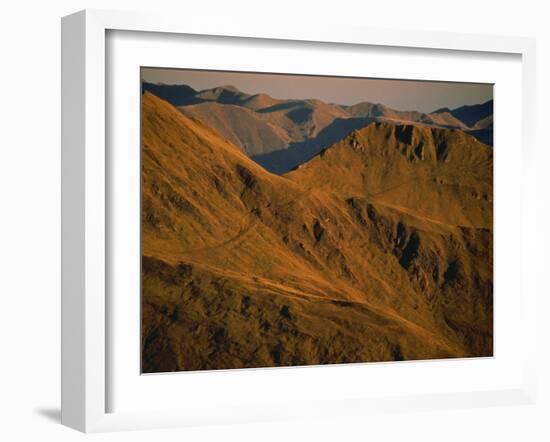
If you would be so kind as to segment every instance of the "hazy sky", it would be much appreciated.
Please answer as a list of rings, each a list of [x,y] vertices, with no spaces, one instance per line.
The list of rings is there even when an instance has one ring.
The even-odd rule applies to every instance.
[[[328,102],[349,105],[365,101],[382,104],[398,110],[414,110],[429,112],[442,107],[454,108],[467,104],[476,104],[485,102],[493,98],[493,88],[491,84],[458,83],[421,81],[392,80],[272,74],[151,68],[142,68],[142,79],[148,82],[171,84],[186,84],[197,90],[209,89],[218,86],[231,85],[248,94],[265,93],[275,98],[285,99],[290,98],[300,99],[315,98]]]

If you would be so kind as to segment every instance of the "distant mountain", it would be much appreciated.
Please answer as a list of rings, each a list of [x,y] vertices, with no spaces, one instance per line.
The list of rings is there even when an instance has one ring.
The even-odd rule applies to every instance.
[[[247,108],[233,104],[223,104],[213,101],[198,104],[178,107],[181,112],[188,116],[208,123],[209,127],[215,129],[232,143],[251,156],[278,150],[286,149],[290,140],[288,133],[280,127],[271,123],[261,115]]]
[[[250,95],[239,92],[234,88],[225,86],[200,92],[187,100],[202,100],[199,104],[178,106],[179,110],[188,116],[198,118],[217,131],[252,157],[264,155],[274,152],[284,151],[291,147],[295,148],[299,145],[319,145],[318,140],[311,144],[311,140],[315,139],[338,119],[348,118],[348,114],[338,106],[330,105],[318,100],[276,100],[264,94]],[[333,142],[347,134],[340,131],[328,141]],[[284,172],[292,166],[281,169],[267,165],[268,169],[279,172]],[[307,157],[300,155],[302,160],[319,150],[313,150]],[[324,135],[319,139],[325,139]],[[328,143],[321,146],[326,147]]]
[[[463,122],[458,119],[449,111],[445,112],[431,113],[423,117],[420,121],[437,127],[452,128],[456,128],[466,130],[467,126]]]
[[[493,355],[492,214],[492,149],[462,131],[382,122],[370,123],[336,142],[290,173],[277,177],[250,159],[242,150],[201,120],[188,117],[165,101],[146,91],[142,98],[142,368],[148,372],[485,356]]]
[[[475,125],[482,120],[488,117],[492,117],[493,113],[493,100],[490,100],[482,104],[474,105],[468,105],[457,108],[451,111],[452,115],[454,116],[465,124],[470,128],[474,128]]]
[[[170,102],[173,106],[178,106],[196,103],[199,101],[195,98],[197,91],[186,85],[176,85],[156,84],[144,82],[142,84],[142,93],[147,91],[166,101]]]
[[[286,149],[276,150],[266,153],[252,155],[251,158],[265,168],[265,169],[277,174],[283,174],[306,162],[326,147],[332,145],[348,135],[354,130],[362,128],[378,119],[367,117],[357,117],[355,118],[339,118],[335,119],[314,137],[308,138],[290,143]]]
[[[216,102],[222,104],[227,104],[243,106],[254,110],[274,105],[281,101],[272,98],[265,94],[250,95],[240,91],[235,87],[231,85],[220,86],[215,88],[198,91],[185,84],[158,84],[146,82],[142,82],[142,92],[148,91],[176,106],[183,106],[208,102]]]
[[[419,121],[426,117],[426,114],[415,111],[397,111],[381,104],[375,104],[367,102],[363,102],[345,108],[351,116],[358,117],[363,117],[384,118],[397,121],[402,121],[406,122]]]
[[[411,123],[422,124],[437,127],[454,128],[465,129],[466,127],[464,123],[452,115],[451,111],[447,109],[442,109],[428,114],[416,111],[403,111],[395,110],[381,104],[376,104],[365,102],[350,106],[345,108],[349,114],[355,117],[368,117],[376,119],[378,121],[387,121],[397,123],[409,124]]]
[[[243,106],[253,110],[257,110],[264,109],[271,107],[282,102],[282,100],[275,99],[266,94],[256,94],[248,97],[242,103]]]
[[[148,91],[170,102],[188,116],[198,118],[243,150],[268,170],[279,174],[287,172],[356,129],[372,122],[390,122],[396,124],[411,124],[441,128],[454,128],[467,131],[485,143],[492,145],[492,125],[476,126],[492,116],[492,101],[481,105],[465,106],[452,110],[445,108],[428,114],[416,111],[399,111],[380,104],[364,102],[349,106],[330,104],[314,99],[303,100],[275,99],[266,94],[247,94],[230,85],[197,91],[185,85],[158,85],[143,83],[143,90]]]
[[[240,92],[236,87],[228,85],[229,86],[222,86],[211,89],[201,91],[196,93],[195,98],[203,102],[216,102],[221,104],[240,105],[250,97],[250,95]]]

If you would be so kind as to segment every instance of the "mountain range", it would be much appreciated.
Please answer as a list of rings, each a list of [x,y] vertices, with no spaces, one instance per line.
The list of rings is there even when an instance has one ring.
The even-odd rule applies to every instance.
[[[493,100],[480,105],[464,106],[454,109],[443,108],[430,113],[395,110],[381,104],[363,102],[350,106],[327,103],[317,99],[296,100],[290,99],[275,99],[266,94],[247,94],[232,86],[224,86],[198,91],[186,85],[164,85],[143,82],[142,88],[169,102],[188,116],[200,119],[246,153],[267,170],[279,174],[285,173],[312,157],[323,149],[333,144],[356,129],[363,127],[372,122],[389,122],[441,128],[455,129],[467,132],[486,144],[492,145],[493,131]]]
[[[250,96],[228,87],[199,92],[187,88],[144,84],[142,99],[142,370],[152,372],[491,356],[493,352],[493,148],[473,137],[470,130],[483,120],[487,109],[440,110],[431,114],[403,113],[369,103],[348,107],[307,100],[276,100],[263,94]],[[310,150],[310,159],[270,172],[258,158],[281,151],[297,150],[288,144],[312,138],[332,144]],[[339,126],[340,139],[326,130]],[[264,152],[279,139],[281,148]],[[244,129],[252,121],[259,129]],[[247,145],[243,133],[255,142]]]

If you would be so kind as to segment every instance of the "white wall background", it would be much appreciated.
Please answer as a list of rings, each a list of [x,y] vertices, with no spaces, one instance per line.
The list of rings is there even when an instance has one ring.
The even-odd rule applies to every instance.
[[[530,406],[369,416],[363,419],[338,419],[326,421],[293,422],[94,435],[93,439],[102,441],[199,440],[217,441],[342,440],[346,439],[448,441],[471,440],[528,441],[550,440],[550,388],[549,323],[545,318],[550,313],[549,284],[543,281],[550,243],[544,230],[549,225],[548,194],[550,161],[547,123],[550,119],[548,106],[550,70],[550,30],[545,2],[534,0],[508,2],[464,0],[452,3],[427,0],[358,1],[280,0],[247,2],[243,0],[206,0],[191,2],[127,0],[56,0],[52,1],[12,0],[3,4],[0,13],[0,354],[0,439],[7,441],[30,440],[82,441],[86,436],[59,425],[60,307],[60,17],[83,8],[99,8],[170,11],[181,15],[183,21],[192,20],[194,15],[219,15],[259,21],[305,21],[327,26],[333,23],[381,27],[532,36],[538,38],[538,123],[539,235],[540,247],[538,252],[540,305],[539,338],[540,399],[537,405]]]

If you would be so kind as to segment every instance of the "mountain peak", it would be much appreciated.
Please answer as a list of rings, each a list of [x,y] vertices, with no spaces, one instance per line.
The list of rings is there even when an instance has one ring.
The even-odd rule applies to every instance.
[[[172,105],[177,106],[189,104],[195,102],[194,98],[197,92],[197,91],[190,86],[183,84],[148,83],[144,81],[142,84],[142,93],[150,92],[152,94],[171,103]]]
[[[228,84],[230,85],[227,85],[221,86],[221,90],[222,89],[233,92],[241,92],[236,86],[232,85]]]
[[[463,122],[469,127],[473,127],[477,122],[493,114],[493,101],[492,99],[483,103],[472,105],[465,105],[455,109],[451,110],[451,114]]]
[[[245,99],[249,97],[249,95],[242,92],[234,86],[230,85],[226,85],[202,90],[195,95],[201,100],[208,101],[217,101],[222,104],[239,104]]]
[[[218,86],[214,88],[208,89],[200,92],[211,92],[217,95],[220,95],[224,93],[239,94],[242,92],[236,87],[232,85],[224,85],[222,86]]]
[[[471,196],[470,186],[482,189],[479,193],[485,198],[483,204],[490,205],[490,187],[492,180],[492,148],[460,130],[455,130],[410,124],[395,124],[384,122],[374,122],[363,128],[354,131],[339,142],[325,149],[305,163],[284,176],[309,188],[333,192],[343,197],[382,198],[391,197],[392,205],[403,208],[410,213],[422,212],[425,217],[438,222],[464,226],[491,227],[490,219],[480,212],[478,207],[469,203]]]
[[[385,121],[375,121],[362,128],[354,130],[340,141],[324,149],[309,160],[289,173],[295,175],[296,171],[312,167],[317,170],[322,162],[328,165],[341,164],[352,164],[359,168],[356,155],[364,159],[366,166],[374,161],[386,162],[390,158],[397,162],[403,161],[409,164],[413,164],[421,162],[427,164],[445,163],[451,160],[458,164],[474,163],[480,159],[485,160],[492,157],[492,149],[465,132],[455,129],[439,128],[414,124],[404,124]],[[324,176],[323,172],[318,176]]]

